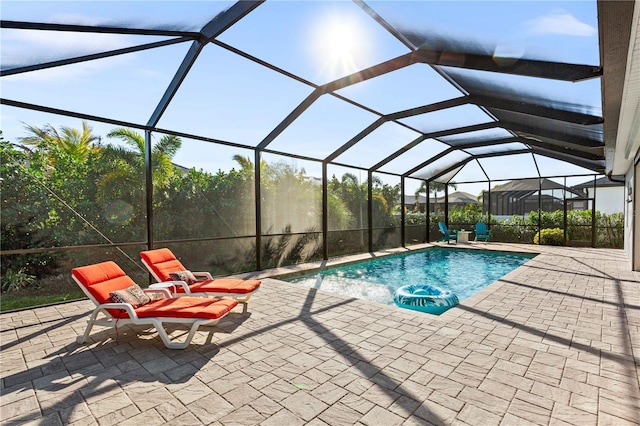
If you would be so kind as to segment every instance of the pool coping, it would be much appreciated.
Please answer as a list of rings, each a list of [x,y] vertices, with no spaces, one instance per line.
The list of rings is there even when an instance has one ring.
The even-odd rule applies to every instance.
[[[304,269],[286,273],[282,275],[272,276],[268,278],[286,282],[290,284],[299,285],[299,283],[295,283],[287,280],[292,278],[304,276],[311,276],[329,269],[364,263],[377,259],[391,257],[408,255],[419,252],[429,250],[438,249],[458,251],[463,251],[467,250],[498,253],[531,256],[520,265],[494,280],[490,282],[470,296],[463,299],[460,303],[467,301],[479,293],[498,282],[501,278],[506,278],[513,272],[524,265],[539,254],[520,250],[500,250],[496,249],[488,250],[480,246],[472,247],[465,244],[461,247],[448,245],[430,244],[429,246],[416,249],[412,247],[411,249],[391,252],[375,253],[368,257],[361,259],[350,259],[345,262],[340,262],[341,258],[337,258],[331,263],[318,268]],[[384,303],[366,298],[360,300],[366,300],[373,303],[380,303],[387,306],[391,306],[402,309],[408,309],[397,305],[391,299],[390,303]],[[315,288],[324,292],[346,296],[346,294],[335,292],[321,288]],[[427,314],[441,316],[446,312],[435,314],[428,312],[421,312]],[[447,310],[454,309],[457,305],[448,308]]]
[[[507,243],[500,243],[470,242],[463,244],[457,244],[453,245],[444,243],[427,243],[414,245],[402,248],[394,248],[359,254],[339,256],[320,261],[310,262],[267,269],[246,274],[239,274],[244,278],[261,279],[268,278],[283,281],[282,278],[289,278],[317,271],[321,271],[331,267],[344,266],[355,264],[382,257],[398,255],[437,247],[455,250],[474,250],[495,251],[508,253],[529,254],[539,255],[542,252],[533,245],[530,250],[523,250],[522,245],[518,245]]]

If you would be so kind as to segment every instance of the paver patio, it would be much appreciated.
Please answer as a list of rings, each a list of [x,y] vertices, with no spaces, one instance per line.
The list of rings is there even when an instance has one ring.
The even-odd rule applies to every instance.
[[[318,291],[267,278],[260,291],[250,302],[248,314],[237,308],[215,327],[201,329],[187,350],[167,350],[154,332],[136,334],[132,329],[108,330],[96,326],[90,345],[78,345],[74,338],[83,331],[93,304],[83,301],[1,315],[1,424],[76,425],[100,424],[194,425],[422,425],[426,424],[513,425],[541,424],[568,425],[613,425],[640,424],[640,274],[632,272],[622,250],[482,244],[467,247],[542,252],[526,264],[439,317]]]

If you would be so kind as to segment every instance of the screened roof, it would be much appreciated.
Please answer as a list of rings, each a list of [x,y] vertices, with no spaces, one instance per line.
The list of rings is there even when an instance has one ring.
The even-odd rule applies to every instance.
[[[119,2],[117,8],[106,2],[33,2],[3,1],[1,30],[2,124],[5,139],[20,137],[24,123],[39,124],[51,114],[71,120],[81,118],[108,125],[126,126],[239,148],[244,148],[439,182],[491,180],[544,175],[540,164],[553,175],[606,172],[602,81],[607,70],[600,62],[597,1],[571,2],[308,1],[176,2]]]

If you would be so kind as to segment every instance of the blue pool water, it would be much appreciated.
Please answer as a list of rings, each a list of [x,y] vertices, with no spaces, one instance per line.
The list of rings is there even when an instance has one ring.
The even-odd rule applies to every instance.
[[[429,284],[455,293],[461,302],[523,264],[536,255],[529,254],[438,248],[431,248],[424,250],[398,255],[389,256],[349,265],[329,268],[321,271],[284,279],[286,281],[347,296],[359,298],[390,305],[394,304],[392,296],[395,290],[404,285],[413,284]]]

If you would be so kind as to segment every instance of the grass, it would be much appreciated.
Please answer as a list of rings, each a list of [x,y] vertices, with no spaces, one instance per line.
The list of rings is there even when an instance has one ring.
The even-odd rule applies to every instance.
[[[62,275],[47,278],[38,282],[30,283],[24,287],[2,292],[0,296],[0,313],[21,309],[38,307],[55,303],[65,302],[87,298],[84,294],[74,282],[68,277]]]
[[[27,308],[31,308],[62,302],[66,302],[86,298],[86,296],[80,291],[67,293],[48,295],[21,295],[9,293],[2,294],[0,301],[0,313]]]

